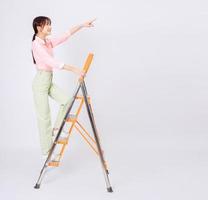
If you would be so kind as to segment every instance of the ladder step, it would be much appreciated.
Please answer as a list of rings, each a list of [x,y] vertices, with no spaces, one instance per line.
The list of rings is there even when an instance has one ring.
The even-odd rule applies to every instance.
[[[48,164],[48,166],[57,167],[59,166],[59,161],[50,161]]]
[[[76,99],[83,99],[83,96],[76,96]]]
[[[77,96],[76,99],[84,99],[84,96]],[[90,96],[87,96],[88,99],[90,99]]]
[[[67,117],[66,121],[68,122],[72,122],[77,120],[77,116],[72,114],[71,114]]]
[[[57,144],[68,144],[68,139],[65,137],[59,137],[58,142],[57,140]]]

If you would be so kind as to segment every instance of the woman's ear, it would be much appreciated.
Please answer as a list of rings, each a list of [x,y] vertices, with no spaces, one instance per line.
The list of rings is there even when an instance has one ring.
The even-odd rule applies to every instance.
[[[38,32],[42,32],[43,28],[42,26],[37,26],[37,28]]]

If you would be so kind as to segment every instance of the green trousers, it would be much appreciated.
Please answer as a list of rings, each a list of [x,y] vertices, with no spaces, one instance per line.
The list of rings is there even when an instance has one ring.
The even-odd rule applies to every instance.
[[[49,101],[48,97],[50,96],[53,99],[60,104],[60,108],[55,122],[54,127],[59,128],[67,111],[71,99],[55,84],[52,81],[53,76],[53,72],[44,71],[42,70],[38,70],[36,75],[32,83],[33,95],[35,106],[39,135],[41,151],[43,155],[47,155],[53,143],[52,136],[51,114],[50,112]]]

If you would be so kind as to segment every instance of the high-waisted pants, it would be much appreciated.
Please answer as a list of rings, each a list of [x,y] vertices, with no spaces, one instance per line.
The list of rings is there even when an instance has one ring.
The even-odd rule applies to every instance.
[[[41,151],[43,155],[47,155],[53,143],[52,134],[51,116],[49,104],[49,96],[53,99],[60,104],[59,112],[55,121],[55,125],[54,126],[55,128],[59,128],[63,120],[68,108],[68,106],[70,102],[70,98],[66,95],[64,91],[59,88],[56,84],[54,84],[52,80],[53,76],[53,72],[40,70],[37,70],[37,72],[33,80],[32,84],[33,96],[35,105],[35,109],[37,118],[37,122],[39,134],[39,136]]]

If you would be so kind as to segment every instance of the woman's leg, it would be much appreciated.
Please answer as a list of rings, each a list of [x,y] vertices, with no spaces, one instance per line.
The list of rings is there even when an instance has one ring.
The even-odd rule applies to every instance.
[[[56,84],[52,83],[50,88],[49,91],[49,96],[53,99],[60,104],[60,106],[58,114],[56,118],[54,126],[55,128],[59,128],[60,127],[66,113],[68,109],[69,105],[71,101],[71,98],[68,97],[63,90],[59,88]]]
[[[37,117],[38,126],[41,150],[43,155],[47,155],[47,154],[50,149],[52,145],[52,133],[51,118],[49,104],[48,97],[48,93],[51,83],[51,74],[47,72],[41,72],[38,72],[33,82],[33,94],[35,105]]]

